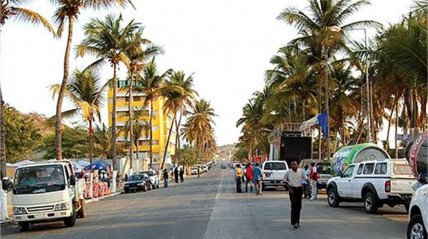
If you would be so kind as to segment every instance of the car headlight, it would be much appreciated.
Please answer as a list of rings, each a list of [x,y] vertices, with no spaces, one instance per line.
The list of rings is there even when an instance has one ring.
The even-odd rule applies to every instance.
[[[54,209],[55,211],[66,210],[70,209],[70,204],[67,202],[63,202],[65,203],[60,203],[55,205],[55,209]]]
[[[144,184],[144,182],[140,182],[142,183],[138,183],[138,186],[143,186]]]
[[[26,207],[13,207],[13,214],[16,215],[23,214],[27,214],[27,212],[25,208]]]

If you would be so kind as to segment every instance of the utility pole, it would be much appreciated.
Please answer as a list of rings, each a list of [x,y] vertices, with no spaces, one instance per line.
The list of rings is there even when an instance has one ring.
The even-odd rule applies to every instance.
[[[0,150],[1,170],[1,174],[4,178],[6,175],[6,163],[5,152],[6,148],[5,147],[5,140],[4,121],[4,102],[2,97],[1,82],[0,85]]]

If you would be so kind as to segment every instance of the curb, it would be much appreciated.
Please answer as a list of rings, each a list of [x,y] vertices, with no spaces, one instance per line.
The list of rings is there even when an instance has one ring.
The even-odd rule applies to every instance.
[[[0,225],[5,226],[11,224],[13,224],[13,220],[12,220],[6,219],[8,220],[0,221]]]
[[[85,199],[85,203],[87,203],[96,202],[106,198],[113,197],[121,194],[121,192],[118,192],[105,196],[97,198],[87,199]]]

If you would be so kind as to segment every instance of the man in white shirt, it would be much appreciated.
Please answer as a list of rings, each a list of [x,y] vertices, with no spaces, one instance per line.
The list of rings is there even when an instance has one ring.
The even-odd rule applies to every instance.
[[[287,187],[289,191],[289,195],[291,204],[291,225],[297,229],[300,225],[300,214],[302,206],[302,200],[303,188],[301,183],[302,179],[307,180],[306,174],[302,169],[298,169],[296,161],[291,161],[291,169],[287,170],[284,177],[283,181]]]

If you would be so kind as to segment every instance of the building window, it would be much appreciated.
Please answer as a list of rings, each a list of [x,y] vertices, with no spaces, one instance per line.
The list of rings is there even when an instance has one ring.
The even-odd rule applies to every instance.
[[[137,96],[133,97],[133,100],[136,101],[141,101],[141,98],[143,97]]]

